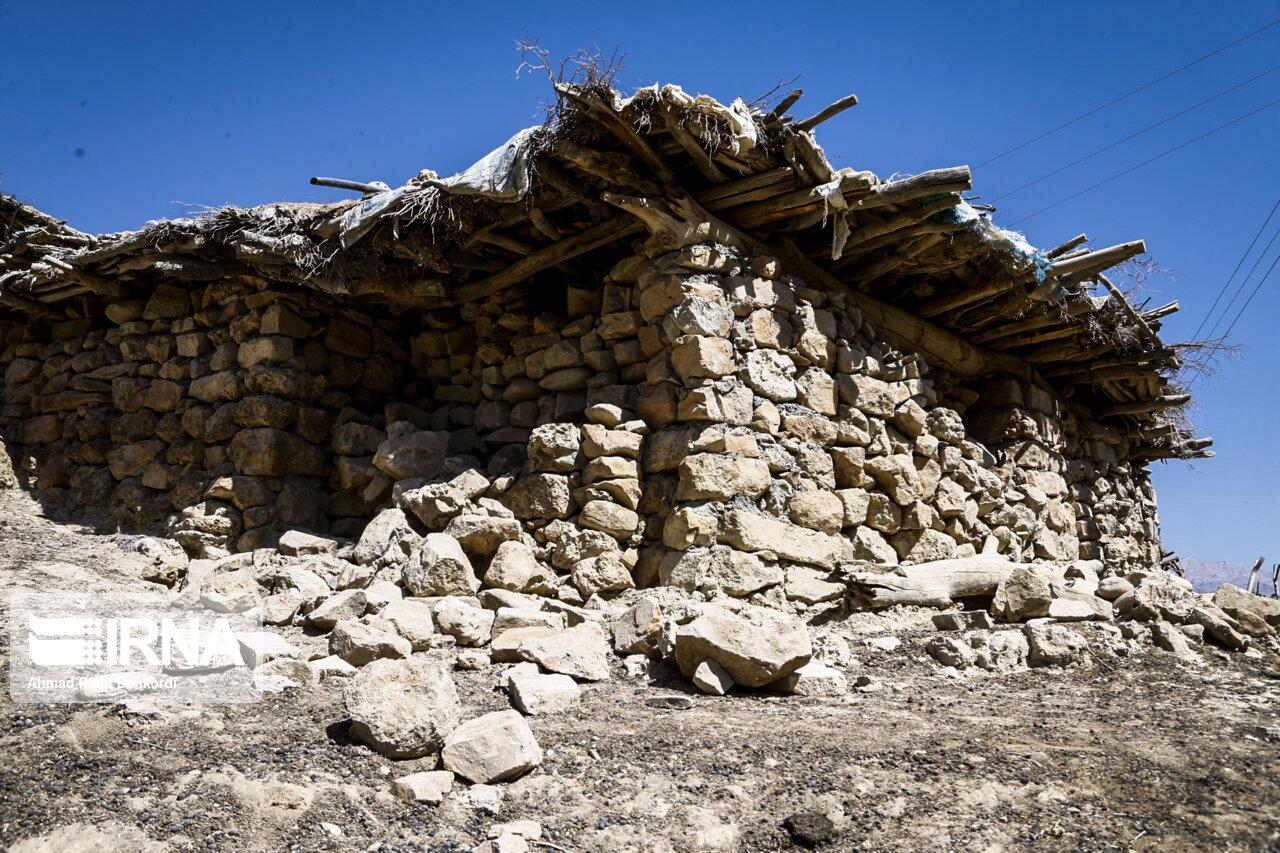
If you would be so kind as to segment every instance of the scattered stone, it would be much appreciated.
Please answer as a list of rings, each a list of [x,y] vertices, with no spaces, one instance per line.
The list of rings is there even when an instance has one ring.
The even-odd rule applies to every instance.
[[[695,707],[696,703],[692,697],[676,694],[664,694],[645,697],[644,702],[646,706],[662,710],[689,710]]]
[[[359,619],[369,609],[365,591],[357,589],[339,592],[328,597],[307,615],[308,624],[329,631],[340,621]]]
[[[488,669],[492,664],[490,654],[480,649],[459,649],[454,663],[458,670],[481,671]]]
[[[988,612],[979,610],[970,611],[950,612],[936,614],[932,616],[932,621],[937,630],[954,631],[964,631],[982,629],[992,629],[994,624]]]
[[[358,668],[375,660],[383,658],[407,658],[413,651],[410,641],[396,634],[376,628],[358,621],[345,620],[337,623],[329,637],[329,652]]]
[[[604,628],[597,622],[585,622],[566,630],[524,640],[516,651],[522,659],[537,663],[550,672],[564,674],[580,680],[593,681],[607,680],[610,676],[607,634]]]
[[[377,618],[388,625],[411,644],[413,651],[421,651],[430,647],[431,639],[435,633],[431,607],[426,602],[410,599],[392,600],[378,611]]]
[[[1028,661],[1033,664],[1064,666],[1080,661],[1087,646],[1085,638],[1076,632],[1053,624],[1037,623],[1025,624],[1024,630],[1029,646]]]
[[[457,539],[443,533],[429,533],[414,548],[403,570],[402,577],[405,586],[416,596],[428,596],[473,595],[479,590],[479,582],[469,560]]]
[[[451,771],[425,771],[402,777],[394,781],[392,787],[393,794],[403,800],[436,804],[440,803],[453,789],[455,776]]]
[[[611,625],[615,651],[621,655],[641,654],[651,658],[659,658],[658,639],[662,625],[662,611],[657,601],[650,598],[641,598]]]
[[[816,660],[812,660],[779,682],[779,687],[782,692],[803,696],[820,697],[841,697],[849,692],[849,684],[845,675],[833,667]]]
[[[322,680],[329,678],[349,678],[355,675],[360,670],[335,655],[331,655],[308,663],[313,670],[317,679]]]
[[[719,696],[725,695],[734,685],[733,678],[716,661],[708,659],[703,661],[695,668],[691,678],[695,686],[706,693]]]
[[[807,629],[797,620],[773,610],[748,605],[738,614],[716,604],[702,607],[697,618],[676,629],[675,656],[682,674],[690,678],[704,660],[714,660],[739,684],[749,687],[759,687],[790,674],[809,660],[812,650]]]
[[[474,783],[485,784],[517,778],[542,763],[542,753],[524,718],[514,710],[486,714],[462,724],[453,730],[446,738],[441,752],[444,768]]]
[[[1175,626],[1161,619],[1151,623],[1151,633],[1154,644],[1159,648],[1185,660],[1193,659],[1198,656],[1189,648],[1186,636]]]
[[[563,711],[577,704],[581,695],[581,690],[571,677],[560,674],[518,675],[509,679],[511,699],[516,708],[525,714],[540,715]]]
[[[433,609],[436,627],[441,634],[455,638],[460,645],[469,646],[481,646],[490,642],[495,618],[494,612],[475,606],[455,597],[446,597],[438,602]]]
[[[294,556],[315,555],[333,555],[337,553],[338,541],[326,537],[316,536],[299,530],[291,530],[281,536],[278,543],[278,548],[281,553]]]
[[[824,815],[809,811],[792,813],[782,823],[794,842],[808,848],[814,848],[832,843],[838,838],[838,833],[832,820]]]

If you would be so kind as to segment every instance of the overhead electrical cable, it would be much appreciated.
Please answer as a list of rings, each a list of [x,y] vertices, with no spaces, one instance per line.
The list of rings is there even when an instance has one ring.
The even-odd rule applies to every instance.
[[[1213,315],[1222,297],[1226,292],[1234,278],[1260,238],[1276,212],[1280,207],[1280,199],[1279,197],[1269,214],[1235,267],[1233,271],[1220,290],[1213,304],[1208,311],[1193,334],[1191,340],[1198,340],[1199,333]]]
[[[1229,336],[1234,327],[1268,278],[1280,260],[1280,254],[1273,260],[1267,272],[1258,283],[1230,325],[1224,333],[1223,337],[1225,338]]]
[[[1235,46],[1264,32],[1280,23],[1280,18],[1254,31],[1191,62],[1161,76],[1089,111],[1040,135],[1002,153],[980,164],[976,168],[981,168],[999,160],[1025,147],[1041,140],[1132,96]]]
[[[1236,90],[1263,77],[1280,70],[1279,64],[1266,71],[1182,110],[1085,156],[992,199],[992,204],[1008,197],[1122,144]]]
[[[1029,220],[1051,209],[1076,198],[1190,145],[1280,103],[1280,98],[1255,109],[1200,135],[1163,152],[1123,171],[1109,177],[1083,190],[1079,191],[1010,224],[1010,227]]]
[[[1221,315],[1211,328],[1207,337],[1212,340],[1217,328],[1226,317],[1263,260],[1280,234],[1280,227],[1276,228],[1270,239],[1239,286],[1229,302],[1223,310]]]

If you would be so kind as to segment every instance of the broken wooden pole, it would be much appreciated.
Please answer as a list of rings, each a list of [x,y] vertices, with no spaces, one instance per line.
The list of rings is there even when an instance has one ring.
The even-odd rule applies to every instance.
[[[1265,561],[1265,556],[1260,556],[1255,563],[1250,574],[1247,587],[1247,591],[1252,594],[1256,594],[1258,573]]]

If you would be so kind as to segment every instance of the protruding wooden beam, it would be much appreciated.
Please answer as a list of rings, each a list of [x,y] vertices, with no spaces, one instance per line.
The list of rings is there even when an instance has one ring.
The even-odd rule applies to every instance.
[[[1053,263],[1046,271],[1046,277],[1062,278],[1069,275],[1086,276],[1101,272],[1140,254],[1146,251],[1145,241],[1137,240],[1120,244]]]
[[[922,197],[948,193],[957,193],[972,189],[972,176],[968,166],[964,165],[925,172],[914,176],[896,181],[884,182],[875,187],[872,192],[850,207],[857,208],[865,208],[889,204],[899,204]]]
[[[458,287],[450,294],[447,304],[454,305],[487,297],[517,284],[536,273],[622,238],[642,232],[645,224],[631,215],[618,215],[565,239],[535,251],[504,269],[483,279]]]
[[[1143,414],[1185,404],[1191,400],[1191,394],[1178,394],[1176,395],[1161,395],[1151,399],[1117,404],[1100,408],[1097,412],[1098,417],[1107,417],[1134,414]]]
[[[1045,252],[1045,256],[1050,259],[1055,259],[1075,248],[1075,247],[1087,242],[1088,238],[1086,234],[1081,234]]]
[[[815,115],[801,121],[794,123],[790,126],[799,131],[805,131],[810,130],[833,117],[858,104],[858,99],[856,95],[850,94],[825,108]]]

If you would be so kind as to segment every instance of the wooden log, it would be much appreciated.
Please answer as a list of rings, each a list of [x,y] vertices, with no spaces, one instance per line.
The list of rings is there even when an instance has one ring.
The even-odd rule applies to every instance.
[[[963,225],[954,223],[920,222],[908,223],[897,230],[861,241],[855,247],[856,254],[850,256],[849,244],[853,239],[852,235],[845,247],[844,258],[829,265],[830,270],[834,272],[852,264],[870,252],[929,234],[948,235],[964,229]],[[824,250],[820,255],[825,258],[830,254]]]
[[[801,121],[793,123],[791,127],[798,131],[808,131],[846,110],[856,105],[858,101],[856,95],[851,94],[828,106],[815,115]]]
[[[1158,348],[1164,345],[1158,336],[1127,300],[1123,293],[1104,275],[1098,274],[1097,278],[1105,287],[1119,306],[1121,310],[1138,329],[1141,336]]]
[[[1190,401],[1191,394],[1178,394],[1174,395],[1160,395],[1151,399],[1116,404],[1099,409],[1097,413],[1098,417],[1107,417],[1132,414],[1143,414],[1166,408],[1182,405]]]
[[[588,173],[616,185],[625,186],[636,186],[636,181],[642,180],[633,167],[630,157],[621,153],[601,151],[566,140],[560,139],[554,144],[553,152],[558,158]]]
[[[1063,377],[1083,377],[1094,371],[1101,371],[1116,367],[1129,366],[1137,367],[1147,365],[1153,369],[1159,366],[1173,366],[1169,359],[1176,359],[1176,351],[1172,348],[1162,348],[1157,350],[1118,356],[1106,359],[1095,359],[1085,363],[1072,363],[1045,369],[1041,372],[1048,380]]]
[[[1045,270],[1045,283],[1070,276],[1085,277],[1098,273],[1145,251],[1145,243],[1141,240],[1122,244],[1057,262]],[[1035,274],[1029,272],[1023,276],[1010,280],[992,282],[977,288],[964,289],[932,299],[916,307],[917,311],[926,317],[933,317],[987,300],[1036,280]]]
[[[794,136],[795,151],[807,171],[819,182],[825,184],[833,180],[835,176],[824,154],[811,134],[803,131]]]
[[[663,183],[672,186],[680,186],[679,177],[671,164],[659,155],[649,143],[629,123],[625,121],[608,105],[599,100],[596,96],[573,85],[558,83],[555,86],[556,91],[585,110],[588,116],[597,121],[616,136],[653,170]]]
[[[1045,256],[1050,259],[1054,259],[1063,255],[1086,242],[1088,238],[1086,234],[1081,234],[1045,252]]]
[[[1116,245],[1100,250],[1056,262],[1046,270],[1046,277],[1061,278],[1071,275],[1078,276],[1091,276],[1147,251],[1143,240],[1137,240]]]
[[[802,97],[804,93],[803,89],[795,89],[786,96],[768,115],[775,119],[781,119],[790,108]]]
[[[972,176],[968,166],[958,166],[925,172],[902,180],[881,183],[866,197],[853,207],[866,208],[889,204],[900,204],[926,196],[948,193],[958,193],[972,189]]]
[[[630,215],[618,215],[567,238],[538,250],[522,258],[501,271],[478,281],[466,284],[455,289],[446,302],[450,305],[485,298],[521,282],[536,273],[622,238],[639,233],[644,230],[644,223]]]
[[[807,281],[810,286],[819,285],[827,290],[844,293],[847,301],[856,307],[874,324],[908,342],[939,365],[967,378],[976,378],[993,371],[1001,371],[1023,379],[1056,394],[1031,366],[1014,356],[990,351],[974,345],[959,336],[916,315],[850,287],[811,261],[790,239],[780,238],[767,253],[782,260],[792,273]]]
[[[741,178],[697,192],[694,196],[698,203],[710,211],[718,211],[774,197],[786,192],[794,190],[798,183],[794,171],[789,167],[785,166],[774,170]]]
[[[940,608],[950,607],[958,598],[994,595],[999,584],[1009,579],[1015,571],[1028,565],[1012,562],[1000,556],[983,554],[972,557],[938,561],[899,567],[887,574],[853,572],[847,579],[852,590],[874,607],[885,607],[902,604]]]
[[[1053,342],[1039,346],[1031,350],[1020,353],[1020,357],[1033,365],[1042,364],[1048,362],[1061,362],[1065,361],[1080,362],[1103,356],[1115,350],[1116,346],[1114,342],[1104,341],[1087,348],[1081,349],[1078,344],[1073,342],[1067,343]]]
[[[640,218],[650,230],[652,247],[664,251],[673,251],[688,245],[710,241],[732,245],[753,254],[769,254],[764,246],[748,235],[717,218],[700,206],[688,195],[670,202],[664,199],[652,199],[624,196],[606,192],[601,195],[604,200]]]
[[[782,193],[763,201],[741,207],[726,215],[726,219],[741,228],[755,228],[769,225],[801,215],[813,210],[821,210],[830,203],[826,197],[813,186],[806,186],[789,192]],[[842,176],[840,189],[847,202],[852,198],[859,198],[869,192],[872,186],[870,172]]]
[[[1152,310],[1140,312],[1144,319],[1151,322],[1173,314],[1180,310],[1179,302],[1176,300]]]
[[[716,164],[712,156],[687,129],[672,107],[668,103],[664,110],[665,125],[670,133],[705,178],[713,184],[723,184],[728,179]]]
[[[918,225],[931,216],[955,206],[961,200],[955,195],[950,195],[944,198],[931,200],[920,205],[894,214],[884,219],[864,224],[855,224],[845,247],[845,252],[860,251],[865,245],[886,235]],[[860,210],[851,210],[851,214],[856,215]]]
[[[869,259],[866,263],[855,266],[843,278],[853,282],[861,282],[865,288],[875,289],[872,285],[876,280],[889,274],[931,249],[944,239],[940,234],[928,234],[914,239],[904,247],[892,251],[877,259]]]

